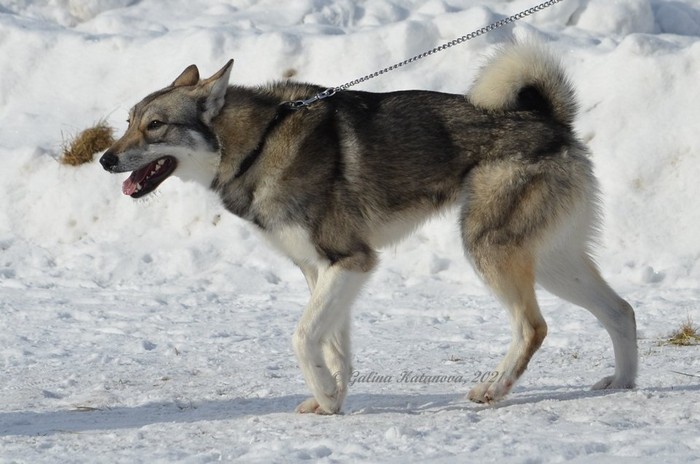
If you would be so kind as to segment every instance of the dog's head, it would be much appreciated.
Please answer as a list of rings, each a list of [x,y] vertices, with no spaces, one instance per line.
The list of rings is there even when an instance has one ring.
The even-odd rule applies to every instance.
[[[146,97],[130,110],[127,132],[100,157],[100,162],[104,169],[112,173],[133,171],[122,187],[123,193],[137,199],[152,192],[169,176],[175,175],[185,180],[194,180],[209,186],[214,178],[220,161],[220,149],[218,139],[211,127],[212,121],[223,108],[233,60],[230,60],[224,67],[208,79],[200,80],[198,68],[194,65],[187,67],[171,85]]]

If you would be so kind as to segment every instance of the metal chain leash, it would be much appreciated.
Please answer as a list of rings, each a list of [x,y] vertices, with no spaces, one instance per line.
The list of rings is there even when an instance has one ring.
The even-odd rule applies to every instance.
[[[300,109],[308,106],[315,102],[332,96],[336,93],[382,75],[429,56],[447,49],[475,38],[494,30],[515,22],[560,2],[564,0],[549,0],[547,1],[495,22],[470,33],[400,62],[359,78],[353,80],[339,86],[329,88],[315,95],[308,99],[292,101],[287,103],[292,109]]]

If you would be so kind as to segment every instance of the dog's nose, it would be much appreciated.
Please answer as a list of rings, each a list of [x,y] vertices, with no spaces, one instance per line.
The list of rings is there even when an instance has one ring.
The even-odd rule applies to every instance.
[[[103,168],[108,171],[112,171],[114,167],[118,164],[119,160],[117,156],[108,150],[100,159],[99,161]]]

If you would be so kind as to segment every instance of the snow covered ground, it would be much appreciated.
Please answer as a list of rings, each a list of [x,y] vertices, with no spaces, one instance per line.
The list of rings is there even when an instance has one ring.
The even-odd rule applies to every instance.
[[[362,85],[361,89],[378,91],[415,88],[465,93],[485,53],[511,36],[537,36],[561,55],[577,89],[582,108],[577,128],[592,149],[604,193],[605,226],[599,260],[606,278],[636,308],[642,369],[635,391],[591,392],[587,388],[612,369],[611,343],[592,315],[543,293],[540,302],[551,332],[510,398],[492,408],[463,400],[474,380],[495,367],[509,341],[507,315],[474,276],[463,257],[452,215],[432,222],[403,244],[383,252],[383,263],[354,311],[354,360],[357,376],[341,416],[321,417],[291,413],[307,395],[289,340],[308,294],[296,268],[269,249],[247,225],[223,211],[212,194],[173,178],[152,199],[134,202],[120,194],[121,176],[108,176],[96,162],[76,168],[57,164],[62,141],[102,118],[122,132],[129,107],[148,93],[169,83],[191,62],[210,75],[232,57],[236,59],[232,81],[251,85],[293,74],[295,78],[335,86],[418,53],[528,7],[536,1],[418,0],[217,0],[0,0],[0,462],[297,462],[313,460],[323,462],[700,462],[700,348],[670,346],[663,341],[689,317],[700,324],[700,4],[695,0],[568,0],[532,17]]]

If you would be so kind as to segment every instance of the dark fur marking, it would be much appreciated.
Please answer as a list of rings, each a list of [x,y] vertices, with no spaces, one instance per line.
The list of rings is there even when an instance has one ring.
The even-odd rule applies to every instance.
[[[562,127],[555,127],[552,128],[552,132],[550,137],[542,138],[540,142],[542,143],[532,148],[531,155],[538,158],[549,156],[559,156],[564,148],[572,145],[571,135]]]
[[[330,261],[331,265],[337,264],[341,260],[352,256],[352,253],[348,252],[343,252],[335,250],[328,248],[320,248],[324,256]]]
[[[516,107],[519,110],[537,112],[552,118],[553,112],[553,108],[550,101],[543,94],[540,89],[539,89],[533,85],[527,85],[529,86],[522,87],[518,93]]]
[[[362,242],[357,241],[350,244],[347,248],[342,250],[336,247],[317,245],[317,251],[328,259],[331,265],[336,265],[358,272],[369,272],[376,266],[376,253],[369,246]]]
[[[213,151],[219,151],[220,147],[219,141],[217,137],[210,127],[205,124],[199,120],[194,121],[196,122],[190,123],[167,122],[167,126],[175,126],[184,127],[188,129],[191,129],[202,135],[204,139],[211,149]]]
[[[270,135],[286,118],[290,114],[295,110],[292,107],[286,104],[281,104],[272,120],[268,124],[263,132],[259,141],[255,148],[241,161],[238,172],[234,175],[234,179],[237,179],[244,175],[254,164],[259,158],[265,148],[266,140]]]
[[[251,219],[251,222],[260,229],[264,231],[266,228],[261,217],[255,213]]]
[[[225,208],[232,213],[242,218],[248,219],[252,221],[258,218],[250,218],[250,209],[253,199],[253,192],[249,189],[237,189],[235,191],[236,195],[220,195]],[[217,179],[214,182],[214,188],[218,190],[219,186]],[[265,229],[264,224],[258,220],[260,227]]]

